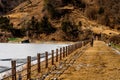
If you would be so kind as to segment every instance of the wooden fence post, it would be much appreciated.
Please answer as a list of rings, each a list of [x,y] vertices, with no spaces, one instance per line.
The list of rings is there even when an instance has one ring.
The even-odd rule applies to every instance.
[[[27,78],[28,80],[31,79],[31,56],[28,56],[27,59]]]
[[[85,40],[84,42],[84,47],[85,45]]]
[[[37,60],[38,64],[37,65],[38,69],[38,73],[42,72],[41,71],[41,60],[40,53],[38,53],[37,56]]]
[[[45,52],[46,57],[45,55],[45,60],[46,64],[45,62],[45,68],[48,68],[48,52]]]
[[[76,48],[76,44],[74,44],[73,47],[73,52]]]
[[[52,50],[52,65],[54,65],[54,50]]]
[[[82,42],[80,42],[80,49],[82,46]]]
[[[72,52],[72,45],[70,45],[70,55]]]
[[[73,47],[73,52],[76,48],[76,44],[74,44]]]
[[[72,51],[73,53],[74,46],[73,44],[72,47]]]
[[[77,50],[79,47],[79,43],[77,43]]]
[[[82,46],[84,46],[84,41],[82,41]]]
[[[70,53],[70,44],[68,47],[68,56]]]
[[[63,47],[63,59],[65,56],[65,47]]]
[[[73,49],[73,51],[76,50],[76,44],[74,44]]]
[[[58,62],[58,49],[56,49],[56,62]]]
[[[75,45],[75,51],[77,48],[77,42]]]
[[[16,80],[16,61],[14,60],[11,61],[12,73],[12,80]]]
[[[60,60],[62,60],[62,48],[60,48]]]
[[[71,54],[71,44],[69,47],[69,54]]]
[[[79,42],[78,44],[77,42],[76,47],[78,49]]]
[[[67,45],[65,50],[66,52],[66,58],[68,54],[68,47]]]
[[[77,45],[78,43],[75,44],[75,49],[77,49]]]
[[[69,47],[69,54],[71,54],[71,44]]]
[[[82,43],[80,41],[79,48],[83,47],[82,46]]]
[[[72,53],[74,50],[74,46],[76,45],[72,45]]]
[[[73,47],[73,52],[76,48],[76,44],[74,44]]]
[[[77,50],[79,47],[79,42],[77,45]]]
[[[68,56],[69,54],[69,47],[68,45],[67,54]]]

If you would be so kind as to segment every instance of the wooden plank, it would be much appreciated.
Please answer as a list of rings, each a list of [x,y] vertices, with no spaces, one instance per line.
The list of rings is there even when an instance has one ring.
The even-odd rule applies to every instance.
[[[66,54],[66,58],[68,54],[68,46],[66,46],[65,48]]]
[[[65,56],[65,47],[63,47],[63,59]]]
[[[56,49],[56,62],[58,62],[58,49]]]
[[[50,51],[52,52],[52,65],[54,65],[54,50]]]
[[[45,59],[45,68],[48,68],[48,52],[45,52],[45,56],[46,54]]]
[[[38,53],[37,56],[37,60],[38,64],[37,65],[38,69],[38,73],[42,72],[41,71],[41,62],[40,53]]]
[[[60,60],[62,60],[62,48],[60,48]]]
[[[11,61],[12,71],[12,80],[16,80],[16,61],[14,60]]]
[[[31,79],[31,56],[28,56],[27,59],[27,78],[28,80]]]

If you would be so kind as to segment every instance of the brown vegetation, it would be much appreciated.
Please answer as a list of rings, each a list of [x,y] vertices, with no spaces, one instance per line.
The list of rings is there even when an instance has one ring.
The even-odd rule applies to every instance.
[[[106,25],[104,27],[107,26],[108,28],[117,29],[119,30],[120,28],[120,21],[119,14],[120,12],[119,7],[120,1],[118,0],[109,0],[111,1],[105,0],[95,0],[97,1],[91,0],[70,0],[72,1],[66,0],[38,0],[24,0],[26,1],[20,0],[16,3],[14,1],[5,0],[6,4],[1,0],[1,3],[6,7],[0,7],[7,10],[7,13],[10,19],[10,22],[12,22],[15,29],[21,29],[24,35],[22,36],[26,36],[26,28],[30,27],[30,24],[28,24],[33,15],[36,19],[36,22],[40,23],[44,16],[47,16],[49,21],[52,27],[53,25],[55,29],[56,28],[58,32],[53,33],[48,35],[49,32],[48,33],[43,31],[43,28],[40,32],[40,27],[36,27],[39,28],[39,29],[30,32],[33,36],[33,38],[44,40],[47,39],[48,41],[47,37],[51,40],[74,40],[72,41],[81,40],[87,39],[88,36],[80,36],[82,35],[86,35],[88,34],[83,32],[84,28],[86,30],[87,28],[88,32],[90,30],[94,31],[91,29],[95,27],[100,27],[102,26],[98,24]],[[70,24],[74,26],[72,31],[66,33],[62,28],[62,24],[64,20],[67,20],[71,22]],[[62,34],[60,33],[65,33],[58,39],[57,38],[52,36],[52,34],[55,36]],[[7,9],[6,8],[9,4],[10,8],[11,9]],[[81,22],[81,26],[79,26],[79,22]],[[77,25],[78,29],[74,30],[76,27]],[[69,27],[70,26],[66,27],[69,28]],[[47,38],[44,38],[45,36]],[[104,30],[103,28],[101,29]],[[18,5],[19,3],[19,7]],[[46,30],[48,31],[50,30]],[[71,34],[72,32],[72,36]],[[62,32],[61,31],[62,29]],[[58,34],[55,34],[56,33]],[[44,34],[44,37],[43,36]]]

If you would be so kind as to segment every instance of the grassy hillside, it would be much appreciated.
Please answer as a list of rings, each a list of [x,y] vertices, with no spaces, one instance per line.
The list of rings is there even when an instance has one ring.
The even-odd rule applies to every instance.
[[[96,1],[92,0],[91,0],[91,4],[89,3],[85,10],[86,15],[88,18],[92,20],[96,20],[98,23],[108,26],[113,29],[117,29],[120,30],[120,0],[94,0]]]
[[[8,2],[4,3],[4,7],[0,7],[4,10],[8,10],[4,12],[7,13],[3,16],[7,16],[10,20],[10,24],[11,22],[13,26],[12,32],[11,33],[13,37],[20,37],[22,38],[27,36],[28,38],[38,40],[49,40],[66,41],[64,40],[70,41],[74,41],[83,40],[91,38],[92,33],[96,33],[98,34],[102,32],[102,31],[110,28],[119,30],[120,26],[119,15],[120,10],[118,9],[120,8],[119,5],[120,1],[118,0],[109,0],[111,1],[105,0],[61,0],[23,0],[18,0],[18,2],[16,2],[13,0],[4,0]],[[8,7],[5,5],[11,5],[10,9],[5,8]],[[15,36],[16,32],[21,35],[16,35]],[[2,0],[0,1],[4,2]],[[34,16],[34,20],[33,18]]]

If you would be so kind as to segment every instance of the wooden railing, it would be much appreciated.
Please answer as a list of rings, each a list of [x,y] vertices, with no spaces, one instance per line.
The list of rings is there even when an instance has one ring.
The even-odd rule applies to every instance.
[[[82,47],[83,46],[84,46],[90,42],[90,40],[85,41],[79,42],[78,42],[74,44],[67,46],[64,47],[59,49],[53,50],[51,50],[51,53],[45,52],[44,55],[45,54],[43,58],[43,54],[42,54],[38,53],[37,55],[37,59],[33,60],[33,61],[31,60],[31,56],[28,56],[27,59],[27,63],[25,64],[24,65],[22,70],[18,71],[17,69],[18,67],[16,65],[16,60],[12,60],[11,63],[11,68],[12,66],[11,70],[11,74],[10,75],[3,78],[3,80],[28,80],[32,79],[32,75],[35,74],[32,72],[38,73],[36,74],[40,74],[40,72],[42,77],[42,73],[49,68],[50,68],[51,65],[55,65],[55,63],[59,62],[63,59],[70,55],[71,53],[77,49]],[[31,62],[35,61],[37,62],[34,64]],[[41,59],[43,59],[44,57],[44,61],[41,61]]]

